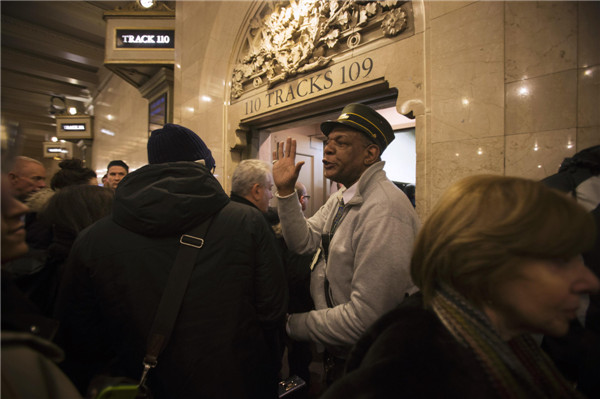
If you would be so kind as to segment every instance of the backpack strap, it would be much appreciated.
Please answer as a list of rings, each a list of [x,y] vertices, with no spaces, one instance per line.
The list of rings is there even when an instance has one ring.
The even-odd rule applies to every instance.
[[[157,358],[168,343],[184,297],[199,252],[205,245],[206,234],[214,218],[214,214],[198,226],[180,237],[180,246],[173,266],[169,274],[166,286],[161,298],[149,336],[147,343],[147,351],[143,362],[144,368],[139,386],[144,386],[149,370],[157,365]]]

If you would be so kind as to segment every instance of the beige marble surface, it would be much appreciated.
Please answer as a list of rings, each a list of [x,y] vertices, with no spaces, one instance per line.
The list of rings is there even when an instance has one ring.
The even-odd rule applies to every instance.
[[[568,128],[576,126],[577,108],[577,70],[572,70],[565,71],[526,80],[509,83],[506,86],[505,126],[507,135],[529,132],[534,132]]]
[[[464,177],[475,174],[504,174],[504,136],[496,136],[487,138],[459,140],[449,142],[435,143],[431,145],[431,159],[428,171],[431,182],[429,195],[431,199],[430,203],[433,207],[441,195],[452,183]]]
[[[423,101],[425,86],[425,78],[423,61],[422,56],[422,50],[424,46],[424,35],[421,33],[413,36],[398,43],[393,46],[388,47],[394,51],[387,50],[387,47],[376,52],[376,57],[377,63],[386,66],[384,70],[384,77],[398,90],[397,107],[400,113],[405,114],[412,112],[414,116],[421,115],[425,113]],[[398,54],[404,54],[398,58]]]
[[[459,10],[475,2],[476,1],[465,1],[455,0],[449,1],[425,0],[426,6],[426,10],[428,13],[430,21],[431,20],[452,12]]]
[[[577,152],[582,150],[593,146],[600,145],[600,126],[595,126],[593,127],[581,127],[577,128],[577,142],[576,140],[577,148]]]
[[[230,64],[235,39],[250,2],[176,2],[176,13],[183,18],[177,18],[177,29],[183,39],[176,54],[176,64],[180,64],[179,72],[175,72],[175,90],[181,108],[176,115],[177,122],[195,131],[206,143],[211,150],[216,162],[216,178],[227,187],[227,170],[231,164],[231,154],[225,143],[229,128],[225,123],[227,83],[230,79]]]
[[[577,113],[577,127],[600,126],[600,65],[580,69],[578,72]]]
[[[560,165],[564,158],[571,156],[577,151],[576,140],[576,134],[577,132],[575,128],[570,128],[544,132],[530,133],[506,136],[506,175],[526,177],[536,180],[542,179],[557,172]]]
[[[416,210],[419,216],[423,220],[429,214],[430,204],[430,192],[431,180],[428,173],[431,161],[430,150],[430,142],[428,133],[428,127],[430,123],[431,116],[429,113],[415,117],[415,126],[416,130],[415,139],[415,145],[417,154],[416,167],[416,174],[418,183],[415,187],[415,192]]]
[[[503,104],[504,100],[503,85],[503,4],[495,2],[481,2],[471,4],[431,21],[431,80],[431,95],[430,100],[432,117],[431,126],[432,143],[477,138],[502,135],[504,128]]]
[[[578,67],[588,67],[594,65],[600,65],[600,48],[599,44],[600,32],[600,1],[578,1],[579,8],[578,17],[579,24],[578,47]]]
[[[520,1],[510,1],[505,3],[505,39],[506,81],[511,82],[549,74],[577,67],[577,29],[578,3],[573,1],[554,2]]]
[[[147,162],[148,116],[148,101],[144,99],[137,89],[119,77],[112,75],[104,89],[94,101],[94,139],[92,149],[92,169],[96,170],[100,179],[106,172],[106,166],[111,160],[120,159],[126,162],[132,171],[148,163]]]

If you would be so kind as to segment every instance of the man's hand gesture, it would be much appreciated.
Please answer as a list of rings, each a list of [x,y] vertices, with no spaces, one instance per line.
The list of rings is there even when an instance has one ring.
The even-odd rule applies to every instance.
[[[279,196],[286,196],[292,194],[302,166],[304,165],[304,161],[298,162],[298,164],[295,163],[296,151],[296,141],[288,137],[285,142],[278,143],[278,148],[273,153],[273,166],[272,171],[274,183],[276,185]]]

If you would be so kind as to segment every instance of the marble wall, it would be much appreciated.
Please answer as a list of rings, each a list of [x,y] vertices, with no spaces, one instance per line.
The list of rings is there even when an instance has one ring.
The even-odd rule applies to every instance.
[[[382,51],[374,50],[380,63],[386,63],[385,78],[399,93],[397,108],[402,113],[412,112],[416,119],[417,173],[417,209],[422,218],[426,216],[441,194],[451,183],[464,176],[481,173],[513,175],[539,179],[556,172],[562,160],[580,150],[600,143],[600,23],[600,2],[434,1],[414,0],[413,5],[415,16],[415,34],[408,39],[399,41]],[[182,124],[197,132],[213,151],[217,164],[216,174],[223,185],[227,186],[234,166],[239,161],[240,153],[231,151],[237,137],[234,133],[240,123],[232,114],[228,99],[228,86],[241,33],[255,3],[242,1],[176,2],[176,32],[174,104],[174,122]],[[97,165],[105,164],[104,150],[115,149],[117,141],[131,145],[129,152],[121,156],[136,164],[145,158],[145,120],[132,109],[146,109],[144,99],[115,82],[112,93],[102,93],[100,102],[113,105],[104,112],[97,103],[96,113],[132,117],[125,129],[119,124],[120,132],[129,130],[126,138],[95,136],[103,139],[93,149]],[[116,126],[98,117],[106,126]]]
[[[120,159],[129,165],[131,171],[147,164],[147,156],[146,145],[148,137],[148,100],[142,97],[138,90],[124,80],[111,73],[106,80],[100,93],[93,102],[94,128],[94,138],[92,148],[92,169],[96,170],[99,181],[106,172],[106,166],[112,160]]]
[[[598,64],[599,48],[597,42],[590,43],[591,37],[600,37],[600,31],[593,27],[592,20],[598,21],[600,8],[598,3],[574,2],[506,2],[505,7],[505,128],[506,142],[505,173],[540,179],[556,172],[562,160],[580,150],[595,144],[600,144],[598,114],[600,107]]]
[[[425,2],[424,6],[426,18],[426,80],[427,88],[425,101],[427,105],[424,126],[421,130],[426,139],[420,150],[428,153],[426,176],[421,176],[423,184],[419,185],[419,175],[417,175],[418,198],[421,216],[425,215],[449,184],[462,177],[477,173],[503,174],[504,169],[504,101],[503,82],[504,42],[503,38],[504,4],[500,2]]]
[[[226,188],[231,179],[232,169],[232,159],[238,155],[230,151],[231,146],[227,142],[227,133],[237,128],[226,122],[227,104],[226,93],[231,74],[232,50],[239,28],[251,3],[246,1],[212,1],[208,2],[176,2],[176,27],[174,89],[174,122],[190,128],[200,136],[211,150],[216,163],[215,176]]]
[[[424,2],[426,32],[425,48],[426,58],[426,111],[416,135],[422,133],[419,149],[425,166],[421,168],[421,188],[417,177],[417,203],[421,206],[420,213],[423,217],[451,183],[464,176],[479,173],[501,174],[540,179],[556,172],[562,160],[580,150],[600,143],[600,90],[598,73],[600,52],[598,44],[600,9],[600,2]]]

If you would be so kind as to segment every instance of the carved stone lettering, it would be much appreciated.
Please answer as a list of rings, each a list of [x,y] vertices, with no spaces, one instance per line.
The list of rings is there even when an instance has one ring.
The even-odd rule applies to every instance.
[[[263,93],[245,100],[245,116],[252,116],[262,112],[269,111],[280,107],[289,105],[304,98],[310,98],[320,95],[336,86],[339,87],[361,83],[369,80],[374,67],[374,63],[373,59],[369,57],[363,58],[355,58],[333,66],[329,69],[316,72],[303,78],[292,80],[286,85],[274,88]]]

